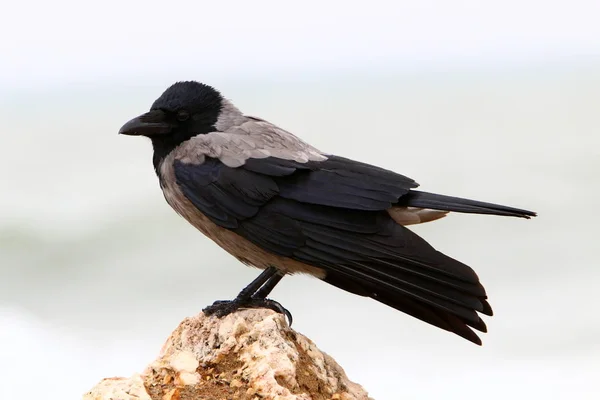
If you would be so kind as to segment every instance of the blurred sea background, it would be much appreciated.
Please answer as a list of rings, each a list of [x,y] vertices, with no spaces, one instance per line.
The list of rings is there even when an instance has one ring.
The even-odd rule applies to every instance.
[[[382,166],[414,178],[425,190],[536,210],[540,217],[530,220],[455,214],[437,222],[412,228],[435,247],[475,268],[486,288],[495,311],[482,348],[377,303],[345,293],[315,279],[300,276],[283,279],[272,295],[294,313],[294,328],[312,339],[377,399],[600,399],[600,270],[597,259],[599,233],[600,169],[600,5],[596,2],[368,2],[289,3],[277,2],[109,2],[85,4],[61,0],[50,3],[34,2],[11,3],[0,28],[0,150],[0,341],[2,398],[53,399],[78,398],[103,377],[129,375],[144,368],[180,321],[215,300],[230,298],[259,273],[234,260],[175,214],[164,201],[151,162],[150,142],[116,135],[121,124],[146,110],[170,83],[191,78],[213,85],[247,114],[260,116],[300,136],[322,150]]]

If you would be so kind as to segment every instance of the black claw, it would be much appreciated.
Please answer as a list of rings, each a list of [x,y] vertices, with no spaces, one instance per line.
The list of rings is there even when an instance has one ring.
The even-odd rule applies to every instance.
[[[252,299],[252,301],[259,305],[255,308],[268,308],[286,316],[288,320],[288,324],[291,328],[293,321],[292,313],[284,307],[278,302],[270,299],[264,298],[266,299]]]
[[[278,302],[270,299],[251,298],[249,299],[240,299],[215,301],[212,305],[206,307],[202,310],[205,315],[214,315],[219,318],[224,317],[240,309],[267,308],[282,314],[286,316],[288,320],[289,326],[291,326],[293,321],[291,313]]]

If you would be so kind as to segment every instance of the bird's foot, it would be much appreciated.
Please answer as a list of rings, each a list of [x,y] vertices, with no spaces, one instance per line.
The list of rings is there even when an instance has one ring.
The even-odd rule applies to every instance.
[[[202,310],[205,315],[213,315],[219,318],[224,317],[240,309],[267,308],[282,314],[286,316],[291,327],[293,321],[291,313],[278,302],[270,299],[251,298],[247,299],[239,299],[237,298],[233,300],[224,300],[216,301],[211,305],[206,307]]]

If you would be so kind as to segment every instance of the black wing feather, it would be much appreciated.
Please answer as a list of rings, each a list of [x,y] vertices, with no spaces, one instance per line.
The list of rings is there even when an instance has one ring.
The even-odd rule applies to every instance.
[[[256,215],[262,206],[278,193],[278,186],[270,177],[245,170],[227,167],[217,159],[207,158],[203,164],[186,164],[176,160],[174,163],[175,177],[185,196],[215,223],[228,229],[237,228],[238,220],[252,217]]]
[[[375,211],[388,209],[402,196],[408,193],[410,189],[418,186],[412,179],[384,169],[338,157],[332,156],[326,161],[306,163],[294,174],[283,177],[279,176],[275,179],[280,189],[279,195],[285,198],[302,202],[335,207]],[[250,168],[257,169],[255,165]]]

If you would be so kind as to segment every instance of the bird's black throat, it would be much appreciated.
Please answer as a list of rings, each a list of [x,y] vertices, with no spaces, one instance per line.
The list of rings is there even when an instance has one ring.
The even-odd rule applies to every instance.
[[[169,135],[150,137],[154,151],[153,154],[153,164],[157,174],[160,162],[174,150],[183,143],[198,135],[205,134],[216,130],[215,126],[219,113],[214,111],[213,115],[203,115],[203,121],[192,121],[191,124],[183,126],[183,124],[175,129]]]
[[[155,170],[157,174],[159,173],[158,169],[162,160],[177,147],[191,138],[196,135],[190,134],[184,134],[185,132],[184,132],[171,135],[151,138],[153,149],[153,165]],[[210,129],[214,131],[214,128]]]

